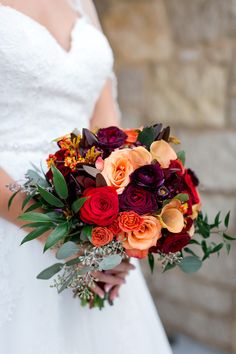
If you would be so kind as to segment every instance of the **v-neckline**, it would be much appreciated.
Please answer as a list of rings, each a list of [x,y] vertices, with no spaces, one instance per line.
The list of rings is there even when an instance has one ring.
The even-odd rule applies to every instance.
[[[33,18],[30,16],[12,7],[7,5],[4,5],[0,3],[0,9],[2,8],[11,11],[19,16],[20,16],[26,19],[45,32],[55,43],[60,49],[62,51],[67,55],[68,55],[72,52],[73,46],[73,35],[79,23],[84,20],[84,16],[82,14],[78,14],[71,28],[69,35],[70,39],[69,48],[68,50],[63,47],[49,29],[38,21]]]

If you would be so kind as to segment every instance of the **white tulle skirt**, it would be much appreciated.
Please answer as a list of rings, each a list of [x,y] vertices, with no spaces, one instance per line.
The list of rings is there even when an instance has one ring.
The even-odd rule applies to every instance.
[[[51,253],[42,254],[42,246],[37,240],[19,247],[23,235],[23,231],[5,221],[0,218],[0,353],[5,354],[83,354],[172,354],[162,326],[137,262],[137,270],[131,272],[127,278],[127,282],[120,291],[120,296],[116,300],[114,306],[108,306],[101,311],[97,309],[82,308],[78,300],[73,298],[70,290],[58,295],[56,290],[50,287],[50,282],[37,280],[36,276],[41,270],[55,262]],[[35,154],[11,159],[9,153],[0,155],[0,164],[15,178],[22,175],[26,168],[25,160],[37,162]]]

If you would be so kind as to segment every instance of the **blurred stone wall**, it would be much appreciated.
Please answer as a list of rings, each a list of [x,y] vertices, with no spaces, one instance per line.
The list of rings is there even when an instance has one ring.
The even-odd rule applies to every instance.
[[[96,3],[103,27],[112,45],[116,58],[116,69],[119,85],[119,100],[123,115],[123,125],[131,127],[156,122],[168,123],[173,127],[174,133],[182,139],[182,146],[187,152],[187,163],[197,171],[202,182],[201,191],[206,210],[213,216],[219,209],[225,212],[231,208],[232,214],[231,230],[235,231],[236,195],[236,0],[97,0]],[[198,274],[190,277],[176,270],[164,275],[158,274],[150,276],[149,271],[144,267],[152,293],[163,321],[169,331],[181,331],[213,346],[236,353],[236,247],[235,245],[230,257],[214,258],[206,264]]]

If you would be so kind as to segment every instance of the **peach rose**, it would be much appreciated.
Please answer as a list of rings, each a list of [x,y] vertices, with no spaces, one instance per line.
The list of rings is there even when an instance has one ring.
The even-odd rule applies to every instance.
[[[128,250],[127,248],[126,253],[129,257],[139,258],[140,259],[146,258],[148,254],[148,250],[144,250],[132,249]]]
[[[174,199],[163,208],[161,213],[159,217],[160,219],[161,224],[163,228],[167,228],[171,233],[180,233],[184,227],[184,219],[183,215],[181,211],[181,203],[178,199]]]
[[[139,134],[139,130],[137,129],[124,129],[126,130],[122,130],[126,133],[127,137],[126,142],[128,144],[132,144],[136,142]]]
[[[148,150],[141,146],[137,146],[139,147],[136,147],[131,150],[130,149],[129,157],[132,162],[134,169],[136,169],[142,166],[146,165],[151,164],[152,160],[153,160],[152,156]]]
[[[92,235],[91,242],[94,246],[98,247],[106,245],[112,241],[113,239],[113,234],[108,228],[104,227],[94,227],[92,231]]]
[[[143,215],[145,216],[142,216],[143,222],[139,229],[140,230],[135,230],[127,232],[124,232],[121,238],[121,240],[123,243],[123,247],[129,250],[142,250],[140,251],[146,250],[153,246],[155,246],[158,239],[162,236],[161,233],[161,224],[158,219],[152,216],[147,215]]]
[[[130,181],[130,175],[134,170],[133,164],[129,158],[129,156],[131,149],[125,149],[121,150],[116,150],[111,153],[109,157],[104,160],[104,167],[102,171],[102,174],[106,181],[108,186],[112,186],[116,189],[118,194],[120,194],[128,184]]]
[[[119,216],[119,226],[122,231],[127,232],[137,230],[139,230],[143,222],[143,218],[139,215],[136,213],[132,211],[124,211],[126,212],[121,212]]]
[[[157,160],[160,164],[162,168],[168,168],[170,164],[171,160],[175,160],[177,159],[177,155],[176,153],[171,146],[167,142],[163,140],[158,140],[160,141],[155,141],[151,144],[150,149],[151,154],[153,159]]]

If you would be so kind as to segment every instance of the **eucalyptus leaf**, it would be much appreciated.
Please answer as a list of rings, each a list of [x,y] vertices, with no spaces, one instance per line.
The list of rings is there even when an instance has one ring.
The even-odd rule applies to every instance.
[[[59,272],[63,268],[64,264],[62,263],[57,263],[47,268],[40,273],[38,274],[37,279],[47,280],[49,279]]]
[[[99,266],[99,270],[107,270],[112,269],[119,265],[122,261],[122,257],[119,255],[111,255],[106,257],[100,262]]]
[[[39,186],[38,185],[38,190],[43,199],[48,203],[53,206],[61,208],[64,207],[64,203],[58,198],[56,197],[51,193]]]
[[[42,187],[48,187],[49,185],[47,181],[36,171],[29,169],[26,174],[35,185],[40,185]]]
[[[49,236],[45,244],[44,248],[44,252],[48,250],[50,248],[54,246],[55,244],[66,236],[68,232],[68,224],[66,223],[62,224],[59,224],[52,232]]]
[[[188,256],[184,258],[179,265],[180,268],[183,272],[188,273],[192,273],[196,272],[200,269],[202,265],[202,261],[197,257],[193,256]]]
[[[29,241],[33,240],[37,238],[43,234],[50,229],[48,226],[41,226],[31,232],[22,240],[21,245]]]
[[[56,258],[59,259],[65,259],[74,255],[79,252],[79,248],[77,244],[71,241],[67,241],[69,242],[64,243],[57,252],[56,254]]]
[[[60,171],[54,166],[52,165],[51,167],[53,175],[53,181],[55,188],[56,191],[59,197],[63,199],[67,199],[68,195],[68,190],[66,182],[64,177]]]
[[[62,285],[58,290],[58,294],[59,294],[69,287],[69,286],[73,280],[76,274],[74,273],[72,274],[66,279]]]

